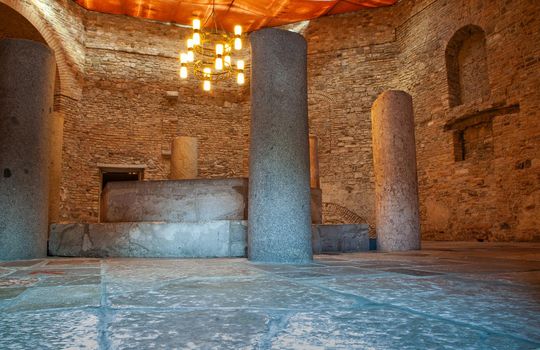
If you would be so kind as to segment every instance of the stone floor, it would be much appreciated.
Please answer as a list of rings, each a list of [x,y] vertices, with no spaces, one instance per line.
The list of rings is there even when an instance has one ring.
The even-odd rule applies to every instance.
[[[252,264],[244,259],[181,260],[177,259],[49,259],[0,263],[0,349],[334,349],[540,349],[540,244],[452,243],[425,243],[422,251],[406,253],[362,253],[318,256],[313,264],[300,266]]]

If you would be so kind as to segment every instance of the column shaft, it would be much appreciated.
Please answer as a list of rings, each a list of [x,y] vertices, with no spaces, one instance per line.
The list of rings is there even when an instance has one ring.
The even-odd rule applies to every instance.
[[[371,111],[375,183],[377,246],[380,251],[396,251],[420,249],[419,205],[418,200],[418,188],[416,166],[416,153],[414,131],[414,118],[411,96],[402,91],[386,91],[380,95],[374,103]]]
[[[52,118],[55,74],[55,61],[53,51],[43,44],[27,40],[3,39],[0,43],[0,201],[0,259],[24,259],[44,257],[47,253],[49,178],[49,161],[50,151],[49,147],[50,119]]]
[[[252,62],[251,92],[252,103],[249,180],[249,195],[248,254],[250,259],[256,261],[283,263],[304,263],[312,260],[310,202],[309,145],[308,141],[306,43],[301,35],[287,31],[275,29],[264,29],[251,34]]]
[[[198,177],[198,141],[196,137],[180,136],[173,139],[171,150],[171,156],[170,179],[193,179]]]
[[[319,170],[318,151],[318,138],[313,135],[309,135],[309,142],[310,164],[310,176],[311,198],[311,214],[312,224],[322,224],[322,192],[320,188]]]

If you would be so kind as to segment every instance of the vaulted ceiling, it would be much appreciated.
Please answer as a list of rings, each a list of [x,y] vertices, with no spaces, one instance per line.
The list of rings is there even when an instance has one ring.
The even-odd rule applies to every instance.
[[[328,15],[356,11],[362,9],[392,5],[398,0],[74,0],[86,9],[105,13],[126,15],[143,18],[189,25],[194,17],[199,17],[203,19],[210,17],[214,6],[217,22],[226,29],[231,31],[235,24],[241,24],[247,32],[266,27],[278,26]]]

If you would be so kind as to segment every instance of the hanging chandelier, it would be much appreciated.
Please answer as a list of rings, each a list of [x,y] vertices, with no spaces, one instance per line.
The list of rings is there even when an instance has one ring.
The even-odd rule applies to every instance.
[[[226,31],[219,25],[216,19],[213,1],[211,14],[202,26],[199,18],[193,19],[192,26],[192,33],[185,41],[185,52],[181,52],[179,56],[180,62],[180,69],[179,74],[181,79],[187,79],[191,72],[194,78],[202,82],[202,87],[204,91],[210,91],[214,82],[222,80],[235,79],[238,85],[243,85],[245,82],[245,75],[246,63],[242,58],[241,51],[243,47],[243,39],[242,27],[239,25],[235,25],[233,34]],[[209,21],[214,23],[210,28],[204,28]]]

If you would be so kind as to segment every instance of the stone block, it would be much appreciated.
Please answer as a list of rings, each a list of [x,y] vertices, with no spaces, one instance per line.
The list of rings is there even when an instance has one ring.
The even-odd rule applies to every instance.
[[[104,222],[144,222],[153,221],[176,222],[194,222],[214,220],[243,220],[247,218],[247,190],[248,180],[244,178],[230,178],[226,179],[200,179],[182,180],[114,182],[108,183],[102,194],[102,217]]]
[[[222,257],[244,257],[247,243],[247,224],[241,221],[216,220],[196,223],[136,222],[84,224],[55,224],[51,226],[51,236],[49,244],[49,254],[59,256],[106,257],[164,257],[187,258]]]
[[[314,253],[337,252],[350,252],[369,251],[369,226],[366,224],[340,224],[336,225],[312,225],[312,244]]]

